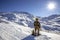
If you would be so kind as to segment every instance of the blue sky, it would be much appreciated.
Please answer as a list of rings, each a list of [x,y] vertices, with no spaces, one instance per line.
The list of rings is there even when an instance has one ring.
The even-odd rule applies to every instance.
[[[40,16],[43,17],[48,16],[54,14],[59,14],[60,12],[60,0],[0,0],[0,12],[6,12],[17,11],[21,11],[30,13],[36,16]],[[47,4],[50,2],[55,2],[56,4],[56,8],[54,10],[50,10],[47,8]]]

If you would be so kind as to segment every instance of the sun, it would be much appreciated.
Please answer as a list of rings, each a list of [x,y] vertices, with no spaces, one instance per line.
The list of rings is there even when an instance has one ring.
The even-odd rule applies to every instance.
[[[48,9],[52,9],[51,10],[55,8],[55,3],[49,3],[48,5]]]

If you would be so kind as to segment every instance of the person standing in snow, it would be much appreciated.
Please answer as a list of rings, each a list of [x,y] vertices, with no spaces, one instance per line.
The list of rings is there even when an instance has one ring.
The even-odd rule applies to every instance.
[[[38,22],[38,18],[36,18],[34,22],[34,28],[35,32],[34,30],[32,35],[36,35],[36,30],[38,35],[39,35],[39,31],[41,26],[39,20]]]

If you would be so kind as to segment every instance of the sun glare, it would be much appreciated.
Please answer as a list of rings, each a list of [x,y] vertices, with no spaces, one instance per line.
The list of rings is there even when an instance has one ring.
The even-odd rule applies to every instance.
[[[55,8],[55,4],[53,3],[49,3],[48,5],[48,9],[54,9]]]

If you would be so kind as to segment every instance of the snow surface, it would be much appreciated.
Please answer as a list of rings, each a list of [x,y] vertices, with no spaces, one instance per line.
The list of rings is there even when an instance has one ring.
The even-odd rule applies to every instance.
[[[35,26],[33,26],[34,19],[36,16],[34,16],[28,13],[25,12],[16,12],[16,13],[10,12],[10,13],[0,13],[0,40],[60,40],[60,15],[53,15],[46,18],[42,18],[40,19],[40,17],[38,17],[40,19],[40,22],[41,22],[41,28],[42,30],[40,31],[41,35],[40,36],[33,36],[31,35],[32,31],[34,29],[33,27]],[[47,30],[47,31],[44,30]],[[48,31],[48,32],[47,32]],[[50,32],[49,31],[50,31]]]
[[[8,21],[8,25],[7,23],[0,23],[0,40],[60,40],[60,35],[52,33],[44,32],[45,31],[40,31],[41,35],[39,36],[32,36],[31,34],[31,30],[32,32],[33,28],[27,27],[25,27],[21,25],[19,25],[13,22]]]

